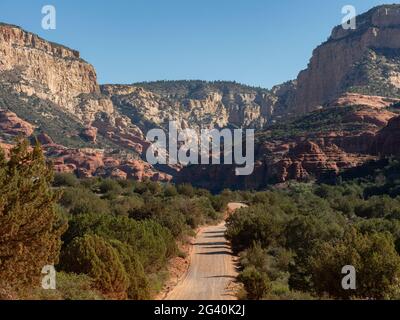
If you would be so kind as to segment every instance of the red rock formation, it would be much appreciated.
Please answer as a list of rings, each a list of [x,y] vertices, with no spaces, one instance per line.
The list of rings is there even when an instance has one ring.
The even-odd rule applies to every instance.
[[[14,113],[10,111],[0,109],[0,131],[10,135],[17,136],[21,135],[25,137],[31,136],[34,130],[33,126],[27,122],[21,119]]]
[[[318,178],[337,174],[341,170],[357,166],[368,160],[376,159],[379,154],[393,154],[400,142],[400,118],[393,118],[395,114],[385,109],[362,107],[348,110],[342,117],[342,122],[338,123],[337,130],[333,129],[326,131],[324,127],[314,131],[306,132],[301,136],[286,137],[281,139],[270,138],[256,145],[256,153],[258,161],[256,161],[254,173],[246,177],[235,177],[235,166],[193,166],[181,169],[176,178],[176,182],[189,182],[202,187],[208,187],[214,190],[220,190],[224,188],[257,189],[272,183],[281,183],[290,180],[306,180],[314,177]],[[378,144],[382,150],[388,150],[385,152],[376,150]],[[350,126],[345,126],[346,122]]]
[[[75,173],[77,169],[77,167],[75,165],[71,164],[55,164],[54,166],[54,170],[59,173]]]
[[[128,175],[127,173],[117,168],[116,168],[111,171],[110,176],[111,178],[122,179],[127,179]]]
[[[360,110],[348,115],[344,120],[343,118],[343,122],[354,123],[366,123],[374,125],[377,127],[383,127],[387,125],[388,121],[396,115],[396,114],[388,111],[380,112],[381,111],[365,110]]]
[[[113,156],[105,153],[103,150],[89,149],[71,149],[52,144],[54,145],[44,145],[44,151],[48,158],[52,160],[54,167],[57,172],[64,172],[73,173],[82,178],[87,178],[97,176],[118,178],[123,179],[130,178],[138,180],[150,179],[156,181],[168,182],[173,178],[169,175],[158,172],[149,164],[139,159],[133,160],[117,155]]]
[[[325,141],[322,139],[318,141],[313,141],[307,140],[296,145],[283,157],[283,159],[274,164],[269,164],[273,167],[276,166],[276,171],[282,173],[275,178],[280,182],[284,182],[291,179],[302,180],[313,176],[317,177],[327,172],[331,172],[338,173],[340,169],[350,168],[358,165],[364,161],[366,157],[360,157],[360,155],[347,153],[334,144],[325,144]]]
[[[136,151],[138,154],[142,154],[151,144],[145,140],[145,138],[140,130],[136,128],[130,128],[130,130],[122,130],[121,127],[123,128],[125,124],[123,124],[123,119],[119,118],[120,119],[116,119],[117,123],[113,125],[108,121],[104,121],[103,119],[98,119],[93,122],[93,126],[98,130],[98,132],[118,145],[122,147]]]
[[[391,98],[379,96],[364,95],[355,93],[346,93],[336,99],[330,103],[329,102],[329,106],[341,106],[360,105],[379,109],[383,108],[388,107],[396,103],[400,102],[400,99]]]
[[[12,148],[13,148],[13,145],[5,143],[0,140],[0,149],[4,152],[6,157],[8,157]]]

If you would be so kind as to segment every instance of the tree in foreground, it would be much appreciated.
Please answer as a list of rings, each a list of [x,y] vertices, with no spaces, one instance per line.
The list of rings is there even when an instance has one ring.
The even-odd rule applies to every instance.
[[[66,228],[66,224],[59,219],[56,208],[58,196],[51,188],[51,183],[53,176],[51,167],[46,164],[41,148],[38,143],[32,150],[26,141],[20,141],[11,152],[8,160],[0,149],[0,281],[2,286],[14,289],[40,287],[41,272],[44,266],[57,264],[61,245],[60,237]]]

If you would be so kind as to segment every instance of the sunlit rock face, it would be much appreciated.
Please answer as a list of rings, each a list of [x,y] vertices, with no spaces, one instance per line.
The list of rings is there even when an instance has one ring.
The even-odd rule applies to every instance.
[[[400,87],[399,83],[400,71],[400,5],[387,5],[377,7],[362,15],[357,17],[357,26],[355,30],[346,30],[341,26],[336,27],[327,41],[315,49],[307,69],[301,72],[297,79],[297,89],[294,104],[288,109],[300,112],[305,112],[314,110],[329,103],[346,92],[354,92],[363,94],[399,98],[400,94]]]

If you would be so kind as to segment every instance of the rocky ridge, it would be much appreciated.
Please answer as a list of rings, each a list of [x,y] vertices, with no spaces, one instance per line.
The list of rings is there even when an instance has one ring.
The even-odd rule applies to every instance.
[[[167,127],[168,121],[176,121],[182,129],[220,128],[233,127],[256,128],[260,129],[273,120],[273,116],[279,113],[283,114],[284,107],[293,97],[291,96],[295,83],[291,82],[275,87],[271,90],[250,87],[231,82],[179,81],[161,81],[159,82],[141,83],[129,85],[105,85],[101,87],[102,93],[111,99],[119,112],[126,115],[144,131],[154,127]]]
[[[168,175],[160,173],[151,166],[140,159],[140,155],[147,144],[140,129],[131,122],[129,118],[118,112],[109,98],[101,93],[94,68],[80,57],[79,52],[45,40],[16,26],[0,24],[0,142],[7,151],[17,137],[37,138],[43,145],[45,153],[54,163],[57,171],[76,172],[79,176],[88,177],[94,175],[128,177],[139,179],[147,178],[164,181],[171,179]]]

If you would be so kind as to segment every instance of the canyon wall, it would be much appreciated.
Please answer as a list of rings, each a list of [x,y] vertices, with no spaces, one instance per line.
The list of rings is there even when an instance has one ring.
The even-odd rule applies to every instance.
[[[389,5],[375,8],[357,18],[357,28],[353,30],[344,30],[342,26],[336,27],[327,41],[315,49],[307,69],[301,72],[297,79],[297,87],[295,103],[290,106],[291,112],[308,112],[325,105],[335,99],[355,85],[361,85],[367,87],[369,83],[368,75],[362,74],[358,63],[367,58],[373,61],[377,59],[377,55],[387,52],[396,53],[400,48],[400,5]],[[382,86],[387,85],[399,89],[400,70],[395,70],[385,78],[381,78]],[[400,92],[398,92],[396,97],[400,97]],[[369,94],[374,95],[374,91]]]
[[[25,31],[18,27],[1,24],[0,29],[0,71],[4,76],[2,81],[8,81],[16,91],[30,96],[34,95],[42,99],[49,100],[57,104],[83,121],[89,122],[93,120],[97,112],[113,113],[112,101],[99,97],[100,91],[94,67],[81,59],[78,52],[42,39],[36,35]]]
[[[261,128],[270,123],[274,115],[279,112],[283,115],[287,102],[294,98],[290,95],[296,83],[290,82],[275,87],[271,90],[250,87],[230,82],[180,81],[167,81],[163,82],[140,83],[131,85],[105,85],[101,87],[102,93],[109,97],[120,112],[130,116],[131,120],[143,123],[142,129],[148,129],[152,127],[166,127],[169,121],[176,121],[182,129],[189,128],[195,129],[208,128],[242,127],[247,128]]]

